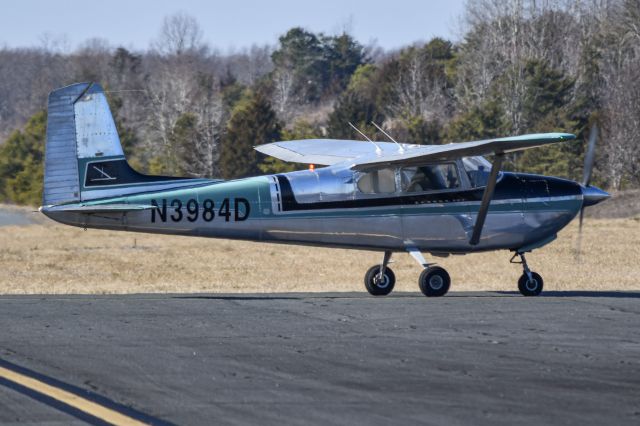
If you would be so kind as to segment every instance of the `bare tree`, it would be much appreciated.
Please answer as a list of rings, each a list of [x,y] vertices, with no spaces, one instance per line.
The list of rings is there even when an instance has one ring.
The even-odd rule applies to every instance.
[[[183,12],[179,12],[172,15],[165,17],[158,37],[152,45],[155,50],[164,55],[178,55],[197,52],[204,48],[203,37],[203,32],[195,18]]]
[[[274,89],[273,92],[273,102],[278,115],[282,118],[288,117],[291,113],[290,109],[293,103],[294,89],[294,70],[290,67],[280,67],[274,71],[273,76]]]
[[[195,113],[198,118],[197,133],[197,139],[184,148],[188,151],[181,156],[183,162],[182,167],[190,176],[205,177],[215,177],[219,176],[219,167],[218,163],[219,155],[221,134],[224,127],[222,97],[219,92],[210,92],[209,96],[204,96],[194,105]]]
[[[262,46],[254,45],[248,49],[244,49],[236,53],[231,53],[225,58],[226,68],[240,83],[247,85],[254,85],[259,79],[273,70],[273,64],[271,60],[272,47],[266,45]]]
[[[640,69],[640,4],[636,1],[625,1],[614,4],[609,11],[612,19],[609,20],[604,32],[607,43],[602,50],[601,77],[601,96],[604,107],[604,116],[606,124],[606,131],[604,135],[604,146],[607,170],[613,189],[621,189],[625,178],[636,184],[640,183],[640,102],[640,82],[638,78],[638,69]]]
[[[433,74],[428,72],[430,58],[425,57],[419,50],[415,49],[408,53],[409,58],[402,63],[398,76],[393,85],[395,99],[388,107],[394,116],[403,116],[420,117],[426,120],[445,120],[448,115],[449,100],[446,94],[446,82],[443,76]]]

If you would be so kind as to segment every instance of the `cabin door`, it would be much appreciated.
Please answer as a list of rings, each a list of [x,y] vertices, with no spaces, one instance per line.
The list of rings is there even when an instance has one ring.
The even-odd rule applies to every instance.
[[[469,192],[464,189],[456,162],[442,162],[409,167],[399,168],[399,182],[401,190],[402,208],[401,220],[404,239],[406,247],[412,245],[424,251],[441,252],[459,251],[468,241],[467,231],[470,225],[469,204],[463,195]]]

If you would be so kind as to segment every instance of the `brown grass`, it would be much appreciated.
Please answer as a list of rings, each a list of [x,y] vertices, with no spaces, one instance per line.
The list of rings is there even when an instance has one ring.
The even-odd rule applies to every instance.
[[[124,293],[157,292],[286,292],[363,291],[363,275],[368,267],[380,261],[381,254],[370,252],[315,248],[195,238],[89,230],[49,224],[0,227],[0,294]],[[585,224],[582,246],[584,252],[578,261],[575,256],[577,224],[572,224],[560,234],[558,240],[528,256],[530,265],[545,278],[545,290],[640,290],[640,221],[636,219],[588,219]],[[449,271],[452,277],[452,290],[514,290],[521,271],[520,266],[508,264],[510,253],[506,251],[434,259]],[[396,254],[392,265],[397,277],[396,291],[416,291],[419,267],[407,254]]]

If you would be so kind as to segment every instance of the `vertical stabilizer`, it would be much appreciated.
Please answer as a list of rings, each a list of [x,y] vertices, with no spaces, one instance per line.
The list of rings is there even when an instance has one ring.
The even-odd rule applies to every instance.
[[[43,202],[45,206],[79,201],[84,198],[82,194],[83,183],[81,177],[85,174],[86,162],[92,159],[108,159],[124,161],[124,155],[113,119],[102,87],[95,83],[79,83],[55,90],[49,94],[47,131],[45,153],[45,168]]]

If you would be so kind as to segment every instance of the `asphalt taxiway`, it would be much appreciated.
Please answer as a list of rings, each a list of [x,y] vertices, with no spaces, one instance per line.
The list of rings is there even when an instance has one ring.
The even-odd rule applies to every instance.
[[[337,294],[62,296],[0,296],[0,424],[67,424],[109,421],[108,415],[124,415],[143,423],[212,424],[640,424],[640,293],[594,292],[549,293],[534,299],[508,293],[452,293],[445,297],[429,299],[417,294],[397,294],[378,299],[364,294]],[[86,416],[91,404],[106,409]]]

